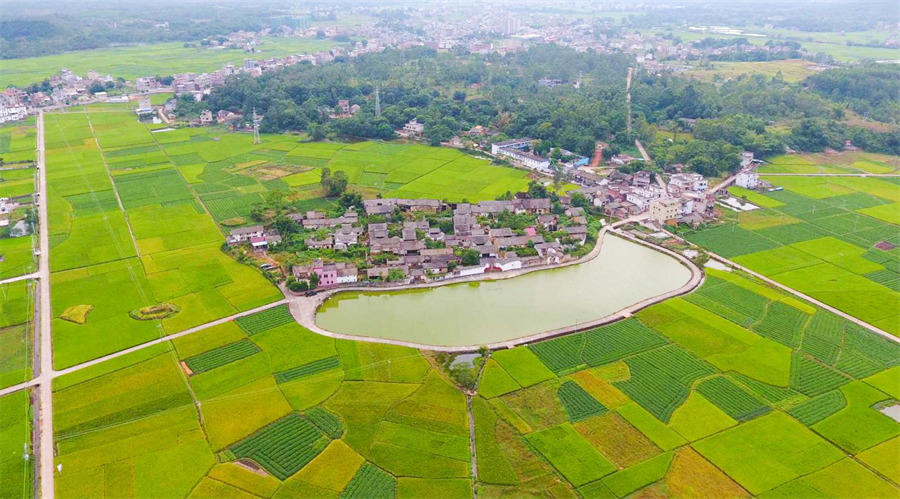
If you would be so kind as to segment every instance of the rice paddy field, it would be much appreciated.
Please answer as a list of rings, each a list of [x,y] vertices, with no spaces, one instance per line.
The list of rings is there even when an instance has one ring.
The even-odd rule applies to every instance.
[[[250,211],[274,190],[289,193],[304,210],[334,207],[318,184],[323,167],[348,173],[352,189],[372,198],[376,195],[476,201],[526,189],[528,181],[524,171],[494,165],[451,149],[401,143],[367,142],[345,143],[306,143],[291,135],[265,135],[260,144],[253,144],[252,134],[232,133],[222,128],[164,130],[138,122],[129,105],[107,105],[45,116],[53,303],[55,362],[59,369],[280,299],[281,293],[252,268],[238,263],[219,249],[230,227],[252,224]],[[161,304],[175,305],[181,312],[160,321],[137,321],[128,314],[136,309]],[[67,310],[91,309],[82,323],[62,319]]]
[[[763,209],[741,213],[730,222],[687,235],[687,239],[740,264],[895,335],[900,335],[900,209],[900,187],[895,178],[773,176],[764,178],[784,190],[748,195],[748,199]],[[852,165],[874,170],[888,164],[870,159],[857,161]],[[735,195],[744,195],[744,191],[736,190]]]
[[[31,390],[23,390],[0,397],[0,444],[0,497],[12,499],[28,499],[34,497],[33,485],[35,472],[32,433],[32,419]]]
[[[402,347],[321,337],[284,318],[283,306],[217,326],[58,378],[53,391],[58,462],[71,472],[56,478],[58,497],[182,497],[471,498],[476,487],[479,497],[661,498],[826,497],[900,497],[900,472],[896,451],[900,436],[900,424],[876,410],[900,396],[900,346],[743,275],[710,270],[706,283],[695,293],[652,306],[627,320],[599,329],[492,353],[471,403],[477,458],[477,479],[472,475],[467,398],[435,366],[430,353]]]
[[[706,81],[713,81],[717,76],[724,80],[734,79],[742,75],[752,75],[757,74],[772,78],[780,71],[784,80],[788,82],[798,82],[817,72],[810,68],[811,62],[799,59],[790,59],[786,60],[759,62],[710,62],[708,66],[697,66],[683,73],[690,77]]]
[[[246,55],[240,50],[218,50],[201,47],[186,47],[180,42],[145,45],[136,45],[69,52],[62,54],[4,61],[0,61],[0,86],[14,85],[21,87],[40,82],[64,68],[83,76],[90,70],[130,80],[140,77],[191,72],[210,72],[221,68],[223,64],[230,62],[238,65]],[[258,58],[284,57],[291,54],[310,53],[329,49],[339,44],[331,41],[308,38],[283,38],[263,37]]]
[[[4,216],[9,222],[10,227],[25,217],[25,211],[31,200],[31,196],[35,191],[36,168],[34,166],[36,151],[36,139],[35,118],[31,117],[25,120],[0,126],[0,198],[21,199],[21,204],[25,205]],[[35,269],[35,259],[33,253],[32,236],[0,238],[0,280],[32,273]]]
[[[232,226],[246,220],[254,203],[261,202],[266,193],[275,190],[291,191],[306,209],[330,208],[334,203],[325,198],[319,182],[322,168],[346,172],[352,189],[366,196],[445,199],[450,201],[494,199],[508,191],[515,192],[528,188],[527,172],[493,165],[485,160],[472,157],[453,149],[398,142],[301,142],[299,137],[288,135],[263,135],[261,144],[253,144],[252,134],[230,133],[222,128],[196,128],[157,132],[152,135],[160,146],[149,155],[135,147],[133,160],[123,150],[123,157],[115,159],[115,168],[154,170],[157,161],[174,165],[217,222]]]
[[[34,281],[28,280],[14,282],[0,285],[0,389],[27,381],[32,378],[33,338],[33,328],[35,285]]]
[[[255,269],[237,262],[219,249],[225,239],[212,216],[147,129],[127,107],[108,107],[45,116],[45,124],[49,211],[51,277],[53,304],[54,363],[59,369],[280,299],[281,293]],[[164,303],[177,306],[181,312],[161,321],[139,321],[128,315],[132,310]],[[63,319],[67,311],[76,307],[91,308],[83,323]]]
[[[791,173],[800,174],[823,173],[848,173],[857,174],[868,173],[877,174],[896,173],[900,168],[900,160],[895,156],[859,151],[845,151],[838,153],[803,153],[777,156],[766,160],[759,168],[759,173]]]

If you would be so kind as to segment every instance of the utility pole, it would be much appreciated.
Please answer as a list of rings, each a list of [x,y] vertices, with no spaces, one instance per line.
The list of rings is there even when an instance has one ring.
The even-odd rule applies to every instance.
[[[259,125],[261,118],[256,114],[255,107],[253,110],[253,118],[254,140],[253,144],[260,144],[261,140],[259,134]]]
[[[375,111],[376,117],[380,117],[381,113],[380,102],[380,87],[376,87],[375,92]]]

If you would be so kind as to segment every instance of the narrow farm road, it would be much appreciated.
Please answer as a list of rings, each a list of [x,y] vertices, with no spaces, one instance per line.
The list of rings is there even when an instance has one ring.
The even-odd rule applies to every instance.
[[[38,473],[40,477],[41,499],[51,499],[55,498],[54,475],[53,408],[52,379],[53,375],[51,321],[51,310],[49,251],[49,229],[47,183],[45,152],[44,116],[41,111],[38,115],[37,132],[37,163],[39,179],[39,221],[40,247],[39,272],[40,276],[39,297],[41,314],[39,319],[40,337],[40,374],[39,381],[40,419],[37,426],[38,452]]]
[[[37,272],[28,274],[0,280],[0,285],[6,284],[32,279],[38,279],[42,276],[40,272]]]

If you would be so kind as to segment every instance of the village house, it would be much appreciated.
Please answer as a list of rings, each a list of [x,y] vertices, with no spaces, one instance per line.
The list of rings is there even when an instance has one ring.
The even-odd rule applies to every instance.
[[[706,190],[708,187],[708,182],[702,175],[695,173],[679,173],[670,176],[668,184],[670,188],[674,188],[680,192],[689,191],[701,192]]]
[[[306,239],[304,242],[309,249],[334,249],[334,238],[331,236],[327,236],[320,240],[312,239],[314,238]]]
[[[651,220],[664,224],[672,220],[676,220],[679,215],[679,209],[680,205],[679,201],[673,198],[662,198],[654,200],[650,203],[650,208],[649,215]]]
[[[254,226],[232,229],[229,235],[226,239],[226,243],[229,245],[235,245],[247,242],[254,237],[262,238],[265,233],[263,225],[254,225]]]
[[[405,124],[400,134],[402,135],[414,137],[420,137],[424,134],[425,125],[417,122],[418,121],[414,118]]]
[[[577,225],[573,226],[565,227],[563,230],[567,233],[567,237],[575,240],[578,245],[584,245],[586,241],[588,232],[587,226],[583,225]]]
[[[343,262],[331,263],[324,263],[322,259],[314,259],[311,265],[296,265],[291,268],[292,274],[297,281],[309,281],[312,274],[315,274],[318,278],[318,287],[328,287],[340,284],[354,283],[358,281],[358,270],[355,265]]]
[[[742,188],[751,189],[756,189],[759,185],[759,175],[755,173],[742,171],[736,176],[735,181],[735,185]]]

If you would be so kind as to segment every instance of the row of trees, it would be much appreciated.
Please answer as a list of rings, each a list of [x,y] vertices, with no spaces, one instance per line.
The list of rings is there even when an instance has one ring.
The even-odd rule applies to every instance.
[[[331,134],[381,139],[394,138],[394,131],[413,118],[425,125],[425,135],[434,145],[476,125],[489,125],[500,133],[495,140],[524,136],[535,137],[539,154],[562,148],[589,157],[600,140],[610,143],[610,153],[632,148],[635,138],[651,144],[658,128],[692,131],[694,140],[655,143],[650,151],[660,167],[678,162],[708,176],[734,171],[740,165],[740,151],[750,150],[759,158],[780,153],[787,147],[820,151],[824,147],[839,148],[846,137],[875,150],[888,151],[895,140],[877,133],[840,125],[848,99],[864,100],[864,94],[847,87],[860,78],[825,72],[805,83],[817,91],[808,91],[802,83],[788,83],[779,74],[772,78],[756,75],[717,84],[700,82],[673,76],[638,72],[632,83],[632,130],[626,130],[627,112],[623,79],[632,61],[627,56],[583,53],[549,44],[503,57],[444,54],[425,48],[371,54],[326,66],[299,65],[256,79],[245,75],[233,78],[200,103],[184,102],[186,112],[199,112],[199,108],[241,110],[247,115],[255,108],[263,113],[262,131],[308,130],[315,141]],[[345,99],[360,107],[354,117],[330,119],[338,100]],[[568,84],[549,89],[536,83],[539,77],[568,81],[585,80],[580,89]],[[870,68],[864,81],[872,85],[896,69]],[[771,131],[775,122],[798,123],[788,133]],[[897,103],[892,96],[869,97],[872,106]],[[376,116],[374,90],[380,88],[381,114]],[[886,84],[888,91],[898,83]]]

